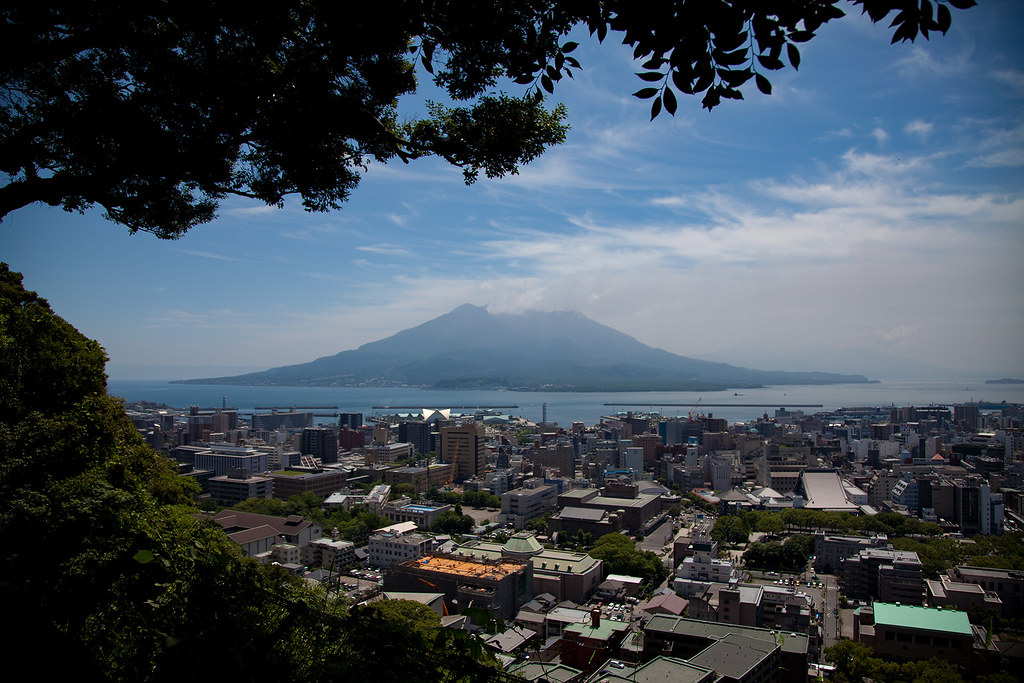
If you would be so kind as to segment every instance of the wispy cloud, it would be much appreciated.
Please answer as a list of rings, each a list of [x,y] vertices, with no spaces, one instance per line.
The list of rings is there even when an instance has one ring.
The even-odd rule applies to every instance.
[[[934,128],[933,124],[924,121],[919,119],[915,119],[907,124],[903,129],[905,134],[919,137],[923,139],[927,138],[932,132]]]
[[[243,259],[215,252],[185,249],[176,249],[181,253],[199,257],[209,259],[233,262],[249,262],[249,259]]]

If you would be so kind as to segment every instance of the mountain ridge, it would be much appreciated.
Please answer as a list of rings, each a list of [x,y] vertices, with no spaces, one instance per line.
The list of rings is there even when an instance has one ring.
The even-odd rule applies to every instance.
[[[625,333],[592,320],[575,311],[529,311],[517,314],[492,314],[484,307],[464,304],[441,316],[356,348],[302,363],[234,376],[181,380],[176,383],[303,386],[420,386],[426,388],[591,391],[696,390],[748,388],[770,384],[820,384],[869,382],[865,376],[820,372],[789,372],[756,370],[686,357],[644,344]]]

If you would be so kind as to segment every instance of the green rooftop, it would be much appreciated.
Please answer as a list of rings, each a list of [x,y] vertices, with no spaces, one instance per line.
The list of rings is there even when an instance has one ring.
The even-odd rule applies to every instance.
[[[950,609],[943,609],[906,605],[900,605],[875,602],[873,608],[875,625],[879,624],[934,632],[949,633],[966,636],[972,636],[972,630],[966,613]]]

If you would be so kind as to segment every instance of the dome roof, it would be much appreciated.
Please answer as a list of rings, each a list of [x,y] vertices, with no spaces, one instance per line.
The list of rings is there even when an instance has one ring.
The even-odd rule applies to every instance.
[[[531,533],[527,532],[517,532],[507,541],[502,550],[503,554],[518,556],[533,556],[543,551],[543,547]]]

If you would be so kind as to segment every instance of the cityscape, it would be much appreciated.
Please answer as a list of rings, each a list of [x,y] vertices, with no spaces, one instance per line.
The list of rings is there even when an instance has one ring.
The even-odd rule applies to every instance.
[[[1024,671],[1024,57],[1024,4],[1016,0],[677,0],[654,3],[589,0],[224,3],[10,2],[0,5],[0,538],[0,602],[11,617],[0,651],[41,680],[170,683],[190,680],[427,683],[1011,683]]]
[[[336,406],[262,407],[247,415],[227,407],[177,409],[145,402],[126,405],[129,417],[151,445],[175,461],[180,475],[198,484],[200,505],[247,556],[317,583],[354,606],[392,599],[415,600],[436,611],[443,627],[476,630],[466,614],[482,608],[506,625],[502,632],[483,636],[503,668],[523,680],[591,680],[661,671],[698,680],[796,680],[834,673],[838,642],[866,645],[872,657],[901,661],[941,659],[955,670],[997,673],[1014,646],[993,633],[994,622],[1015,630],[1024,589],[1020,540],[1024,514],[1024,406],[1017,404],[845,408],[824,413],[776,407],[753,422],[730,423],[696,408],[682,418],[647,412],[614,412],[594,424],[533,421],[490,409],[414,408],[338,414]],[[381,526],[331,527],[324,517],[342,510],[368,512]],[[310,507],[306,516],[270,514],[299,501]],[[611,539],[621,539],[626,546],[607,553]]]

